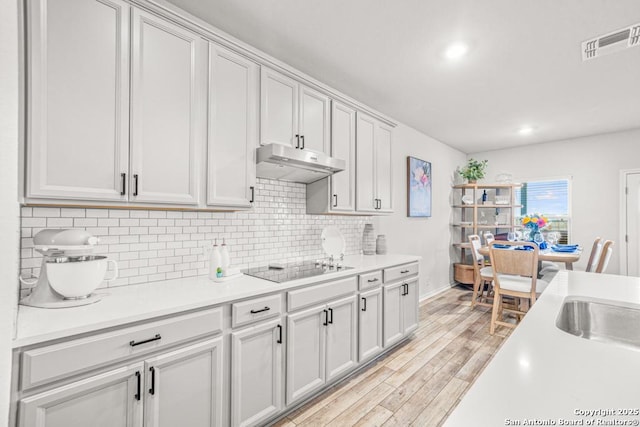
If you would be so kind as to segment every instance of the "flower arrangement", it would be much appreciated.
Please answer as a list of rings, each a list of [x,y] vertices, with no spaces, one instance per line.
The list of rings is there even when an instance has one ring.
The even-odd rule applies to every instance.
[[[472,158],[470,158],[464,168],[458,168],[457,171],[461,176],[469,182],[472,183],[480,179],[484,178],[488,161],[486,160],[479,161]]]
[[[528,214],[521,218],[521,222],[522,226],[530,230],[530,235],[532,236],[536,233],[545,228],[549,223],[548,219],[541,214],[535,213],[533,214]]]

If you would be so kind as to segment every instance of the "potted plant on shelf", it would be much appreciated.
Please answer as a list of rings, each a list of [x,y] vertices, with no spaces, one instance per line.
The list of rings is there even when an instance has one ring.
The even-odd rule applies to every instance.
[[[484,178],[488,161],[486,160],[479,161],[472,158],[470,158],[464,168],[458,168],[457,171],[461,177],[467,180],[469,184],[473,184],[477,182],[477,180]]]

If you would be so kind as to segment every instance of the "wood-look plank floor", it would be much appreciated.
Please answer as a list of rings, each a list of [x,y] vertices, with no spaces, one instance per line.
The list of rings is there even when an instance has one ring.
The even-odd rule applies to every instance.
[[[420,307],[420,322],[414,338],[395,349],[355,375],[329,389],[277,422],[275,427],[316,426],[437,426],[441,425],[502,344],[512,329],[499,327],[494,336],[489,335],[490,308],[482,307],[470,308],[471,291],[463,287],[456,287],[423,302]]]

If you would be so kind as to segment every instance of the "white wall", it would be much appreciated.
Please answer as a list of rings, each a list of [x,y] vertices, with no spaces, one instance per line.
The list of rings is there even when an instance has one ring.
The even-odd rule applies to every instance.
[[[2,236],[2,252],[0,252],[0,425],[8,425],[9,401],[9,390],[11,370],[11,342],[13,335],[17,293],[18,256],[19,240],[19,209],[17,201],[18,187],[18,113],[19,109],[18,92],[18,14],[17,7],[18,1],[3,1],[0,7],[0,52],[0,131],[0,201],[0,236]]]
[[[489,160],[485,181],[493,181],[497,173],[506,172],[512,174],[515,182],[538,178],[572,176],[572,212],[571,241],[587,247],[587,256],[583,256],[575,269],[585,269],[588,256],[588,252],[594,238],[598,236],[616,241],[612,258],[607,272],[615,274],[619,273],[620,238],[620,205],[621,199],[620,170],[640,168],[640,129],[539,144],[523,147],[470,154],[469,157]]]
[[[452,181],[456,167],[465,163],[467,155],[400,123],[394,130],[393,139],[393,191],[395,214],[388,216],[380,217],[377,234],[386,234],[389,253],[420,254],[423,258],[420,265],[420,296],[424,297],[450,286],[452,279],[452,266],[453,255],[451,243],[450,214],[450,198]],[[428,218],[411,218],[407,216],[407,173],[406,160],[407,156],[413,156],[432,163],[432,216]]]

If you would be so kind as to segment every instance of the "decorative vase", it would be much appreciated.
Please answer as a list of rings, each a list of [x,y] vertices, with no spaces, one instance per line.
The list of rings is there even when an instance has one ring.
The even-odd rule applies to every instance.
[[[473,180],[469,179],[468,182],[468,184],[476,184],[477,182],[477,180]]]
[[[364,255],[375,255],[376,251],[376,239],[373,224],[365,224],[363,235],[363,242],[362,249]]]
[[[387,246],[386,239],[385,235],[378,235],[377,239],[376,240],[376,254],[383,255],[387,253]]]

